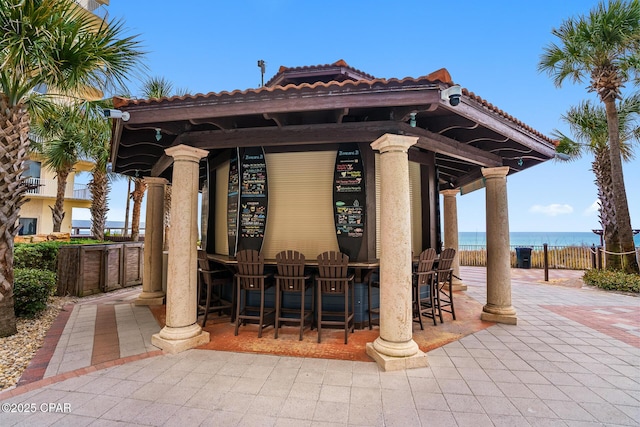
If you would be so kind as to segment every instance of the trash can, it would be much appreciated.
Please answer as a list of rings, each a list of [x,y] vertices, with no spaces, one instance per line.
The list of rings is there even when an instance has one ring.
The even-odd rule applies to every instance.
[[[516,267],[519,268],[527,269],[531,268],[531,256],[532,248],[528,247],[516,247],[516,253],[517,263]]]

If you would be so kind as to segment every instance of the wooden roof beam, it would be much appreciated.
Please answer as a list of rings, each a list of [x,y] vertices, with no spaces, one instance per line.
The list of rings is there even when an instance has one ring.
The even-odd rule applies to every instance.
[[[378,121],[335,124],[287,126],[282,128],[239,129],[227,131],[206,131],[186,133],[182,135],[181,143],[204,149],[216,149],[264,145],[269,146],[300,145],[351,142],[371,142],[387,133],[419,136],[417,147],[463,160],[486,167],[502,166],[502,158],[499,156],[420,128],[415,128],[405,123]]]

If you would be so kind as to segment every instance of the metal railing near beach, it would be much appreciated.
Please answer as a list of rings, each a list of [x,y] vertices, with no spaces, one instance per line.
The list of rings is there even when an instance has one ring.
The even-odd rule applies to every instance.
[[[593,248],[588,246],[547,246],[548,268],[555,269],[566,269],[585,270],[593,267]],[[459,248],[459,255],[460,265],[465,266],[486,266],[487,252],[485,246],[467,245],[461,245]],[[530,268],[544,268],[544,246],[540,245],[526,246],[531,248]],[[517,263],[516,246],[511,246],[511,257],[510,261],[513,268],[517,267]]]

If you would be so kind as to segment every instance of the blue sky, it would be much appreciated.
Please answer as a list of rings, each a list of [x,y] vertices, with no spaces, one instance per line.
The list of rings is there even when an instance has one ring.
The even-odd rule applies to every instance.
[[[129,34],[138,34],[148,55],[145,60],[151,76],[162,76],[192,94],[254,88],[260,85],[259,58],[267,62],[265,81],[272,77],[281,65],[290,67],[331,63],[343,58],[351,66],[380,78],[419,77],[443,67],[448,69],[454,81],[549,137],[554,129],[569,131],[560,117],[569,107],[594,96],[587,93],[586,84],[576,85],[566,82],[561,89],[556,88],[548,76],[536,71],[542,48],[555,40],[550,31],[568,17],[586,13],[598,3],[594,0],[541,0],[535,1],[491,0],[451,0],[447,2],[428,0],[400,3],[388,1],[348,1],[237,0],[165,2],[111,0],[108,10],[110,18],[123,19]],[[597,196],[590,165],[592,157],[588,155],[572,163],[549,162],[508,177],[510,231],[588,231],[599,226],[595,204]],[[485,190],[458,197],[459,231],[485,231]],[[633,228],[640,228],[640,160],[636,159],[623,166]],[[116,184],[110,203],[109,220],[124,220],[125,183]],[[128,88],[133,95],[138,95],[140,83],[136,81]],[[636,153],[640,154],[640,146],[636,144]]]

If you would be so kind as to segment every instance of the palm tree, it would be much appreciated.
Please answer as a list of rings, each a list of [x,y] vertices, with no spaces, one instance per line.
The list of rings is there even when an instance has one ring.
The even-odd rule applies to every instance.
[[[622,268],[621,257],[612,253],[619,253],[621,249],[618,229],[615,219],[615,210],[613,204],[613,190],[611,184],[611,172],[606,113],[603,107],[594,105],[589,101],[581,103],[578,107],[572,107],[563,118],[570,128],[575,137],[575,141],[558,131],[554,135],[560,140],[556,151],[569,155],[569,160],[577,159],[585,152],[593,153],[594,157],[592,164],[600,204],[599,209],[600,222],[603,228],[603,234],[607,250],[606,261],[607,268],[617,270]],[[640,139],[640,128],[636,120],[640,112],[640,94],[623,100],[618,107],[621,145],[620,150],[624,161],[633,158],[632,147],[627,141]]]
[[[81,143],[80,139],[81,131],[79,127],[83,121],[80,110],[77,106],[71,103],[58,104],[54,102],[43,114],[33,117],[31,130],[34,137],[31,142],[31,151],[40,154],[44,157],[44,164],[56,173],[57,183],[56,200],[54,206],[50,208],[52,212],[53,226],[53,232],[60,232],[62,222],[65,216],[64,208],[65,192],[68,177],[73,170],[74,165],[80,158]]]
[[[111,139],[111,124],[102,118],[99,112],[93,109],[90,112],[87,123],[85,138],[83,138],[84,150],[94,163],[94,166],[91,172],[92,177],[88,185],[91,195],[92,203],[90,208],[91,220],[91,233],[97,240],[104,240],[104,232],[107,218],[108,206],[108,196],[110,189],[111,176],[108,171],[109,152]]]
[[[16,333],[15,314],[13,304],[13,243],[18,231],[17,224],[21,205],[25,202],[24,195],[26,190],[25,179],[22,174],[29,143],[30,116],[28,112],[28,97],[36,88],[47,87],[50,95],[78,93],[87,88],[109,89],[124,84],[128,73],[135,70],[142,53],[135,37],[123,37],[123,25],[116,21],[98,26],[93,22],[85,19],[83,12],[70,0],[2,0],[0,4],[0,109],[0,337]]]
[[[589,78],[589,90],[595,92],[605,107],[607,121],[614,208],[622,250],[625,254],[623,263],[624,271],[631,273],[640,273],[640,269],[637,262],[624,181],[620,148],[619,121],[616,101],[622,97],[622,87],[630,80],[638,82],[640,58],[640,0],[611,0],[605,5],[603,1],[586,16],[567,19],[558,29],[554,29],[553,33],[560,41],[560,45],[552,44],[545,48],[539,64],[539,70],[548,72],[559,88],[567,78],[574,82],[582,82]]]
[[[138,177],[133,178],[134,185],[134,189],[131,194],[131,198],[133,202],[132,216],[131,225],[131,237],[132,241],[138,241],[139,239],[140,218],[142,201],[146,190],[146,185],[143,178]]]

